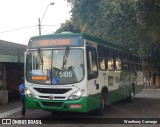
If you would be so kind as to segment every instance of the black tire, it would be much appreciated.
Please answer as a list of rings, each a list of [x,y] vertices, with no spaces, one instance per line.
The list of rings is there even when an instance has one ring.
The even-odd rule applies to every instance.
[[[134,101],[135,97],[135,91],[134,86],[132,86],[130,91],[130,95],[128,99],[127,98],[128,102],[130,102],[130,103]]]
[[[106,97],[107,99],[107,94],[104,92],[102,92],[101,97],[100,107],[99,108],[95,110],[96,115],[101,116],[103,115],[103,112],[106,105],[107,100]]]
[[[55,116],[56,114],[56,116],[61,114],[61,112],[59,111],[50,111],[51,113],[51,115]]]

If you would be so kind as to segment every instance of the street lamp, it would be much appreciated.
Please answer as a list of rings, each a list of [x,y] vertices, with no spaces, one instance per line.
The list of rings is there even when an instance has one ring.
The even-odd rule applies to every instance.
[[[50,5],[54,5],[56,3],[52,2],[49,4],[48,5],[40,21],[40,17],[38,20],[39,20],[39,26],[38,24],[39,28],[39,35],[41,35],[41,24],[44,17],[49,6]]]

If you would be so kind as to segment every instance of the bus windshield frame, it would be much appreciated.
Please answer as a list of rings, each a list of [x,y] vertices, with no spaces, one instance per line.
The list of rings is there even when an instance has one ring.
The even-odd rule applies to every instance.
[[[80,82],[84,79],[85,75],[84,56],[84,52],[83,48],[73,48],[65,47],[67,48],[53,49],[47,49],[39,50],[41,49],[35,50],[29,50],[27,53],[26,73],[26,78],[28,82],[37,84],[50,85],[63,85],[72,84]]]

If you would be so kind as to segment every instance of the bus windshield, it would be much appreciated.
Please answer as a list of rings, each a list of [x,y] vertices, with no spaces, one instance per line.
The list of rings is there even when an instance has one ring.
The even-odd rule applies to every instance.
[[[84,66],[83,53],[83,49],[76,49],[67,47],[66,49],[60,49],[48,50],[44,50],[28,51],[27,56],[26,71],[26,75],[27,81],[34,83],[47,85],[65,85],[69,84],[76,83],[80,82],[84,77]]]

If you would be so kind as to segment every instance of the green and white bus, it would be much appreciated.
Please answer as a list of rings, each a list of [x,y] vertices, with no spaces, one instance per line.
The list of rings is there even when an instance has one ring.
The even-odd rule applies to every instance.
[[[143,89],[143,81],[142,62],[139,56],[130,53],[112,44],[81,33],[61,33],[57,34],[44,35],[33,37],[29,40],[28,47],[25,56],[26,56],[25,63],[25,103],[27,109],[40,109],[53,112],[56,111],[86,112],[93,110],[97,111],[97,114],[102,115],[105,106],[117,101],[127,98],[131,101],[135,100],[134,99],[134,95],[139,92]]]

